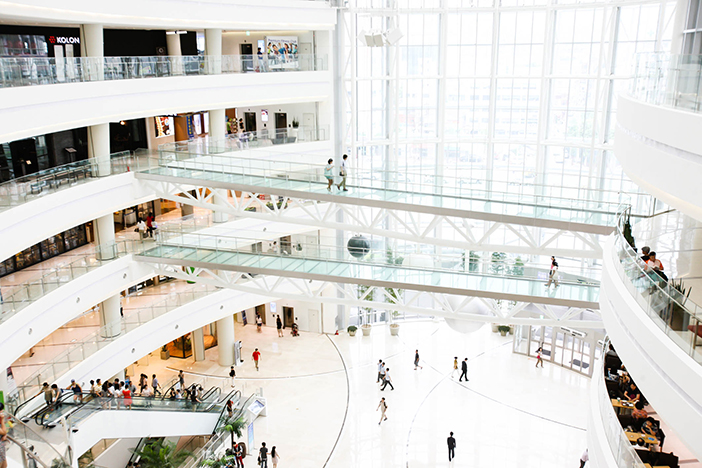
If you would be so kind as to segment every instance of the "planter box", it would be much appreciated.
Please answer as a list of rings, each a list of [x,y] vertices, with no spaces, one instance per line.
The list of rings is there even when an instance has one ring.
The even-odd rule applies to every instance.
[[[371,326],[362,326],[361,329],[364,337],[365,336],[369,336],[371,332],[372,328]]]
[[[166,351],[161,350],[163,351],[160,351],[160,356],[161,360],[167,360],[170,358],[170,354],[169,350],[164,350]]]
[[[355,336],[357,332],[358,331],[350,331],[348,332],[350,336]]]
[[[397,336],[399,333],[400,326],[398,325],[390,325],[390,332],[392,336]]]

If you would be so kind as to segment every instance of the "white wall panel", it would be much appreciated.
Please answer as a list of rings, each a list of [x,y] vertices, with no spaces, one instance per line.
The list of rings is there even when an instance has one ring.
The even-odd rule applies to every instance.
[[[615,141],[615,154],[626,174],[637,184],[660,200],[702,222],[702,192],[699,188],[699,182],[702,178],[702,140],[699,136],[702,125],[702,115],[644,103],[625,96],[620,96],[617,113],[618,126]]]
[[[26,21],[36,24],[41,22],[70,24],[99,23],[106,26],[138,27],[150,29],[195,29],[212,28],[250,30],[263,29],[332,29],[336,22],[336,12],[326,2],[295,0],[259,0],[255,2],[248,0],[126,0],[119,2],[80,0],[66,0],[58,3],[47,0],[0,0],[0,9],[4,18]]]
[[[286,73],[256,73],[154,78],[34,86],[0,89],[0,142],[7,142],[38,135],[86,126],[159,115],[239,107],[323,101],[331,98],[332,86],[330,72],[323,71],[309,72],[302,71]]]

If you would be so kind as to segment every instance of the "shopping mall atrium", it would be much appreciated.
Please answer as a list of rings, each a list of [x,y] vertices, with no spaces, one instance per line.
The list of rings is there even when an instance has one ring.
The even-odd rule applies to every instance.
[[[159,0],[92,1],[0,0],[0,468],[198,468],[202,467],[389,468],[469,467],[474,468],[702,468],[702,71],[702,11],[699,0]]]

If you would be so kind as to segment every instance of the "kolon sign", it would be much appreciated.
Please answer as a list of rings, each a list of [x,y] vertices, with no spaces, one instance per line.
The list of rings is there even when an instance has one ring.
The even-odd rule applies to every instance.
[[[53,36],[49,36],[49,42],[52,44],[80,44],[80,39],[77,37],[54,36]]]

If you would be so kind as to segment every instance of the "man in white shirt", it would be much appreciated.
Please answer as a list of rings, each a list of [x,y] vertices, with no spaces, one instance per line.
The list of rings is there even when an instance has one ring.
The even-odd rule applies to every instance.
[[[344,154],[342,158],[340,170],[341,181],[337,186],[338,189],[341,190],[343,185],[343,191],[349,191],[346,187],[346,182],[348,173],[347,170],[346,161],[348,157],[348,155]]]
[[[389,372],[389,368],[385,368],[385,374],[382,387],[381,388],[381,392],[382,390],[383,392],[387,385],[390,385],[391,389],[394,390],[394,386],[392,385],[392,381]]]

